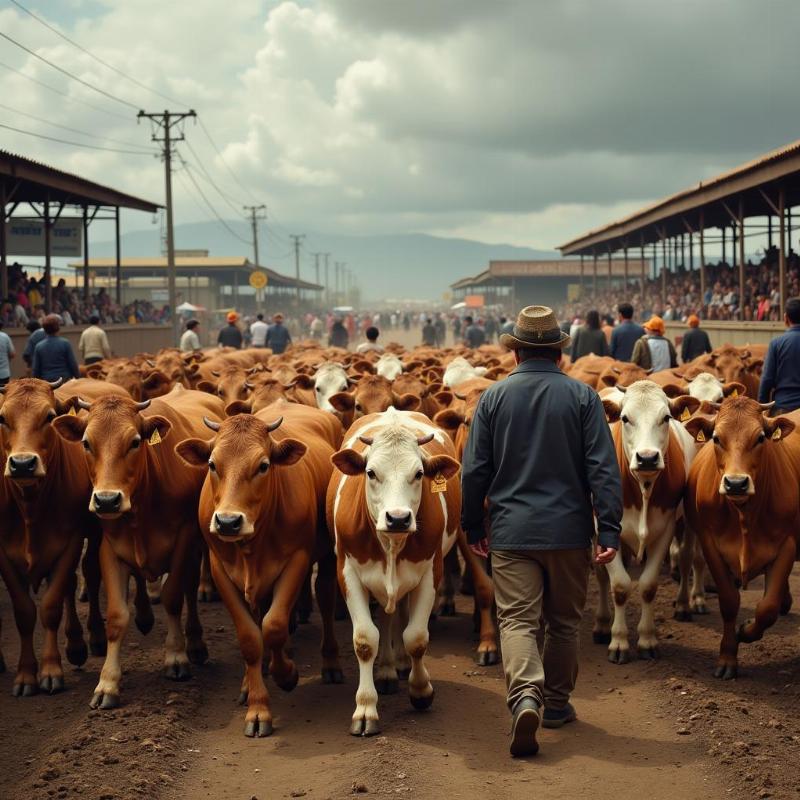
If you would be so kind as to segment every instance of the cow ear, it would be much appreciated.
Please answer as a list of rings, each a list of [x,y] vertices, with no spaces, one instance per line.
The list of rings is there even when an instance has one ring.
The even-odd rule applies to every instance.
[[[412,393],[406,393],[399,396],[393,392],[393,406],[398,410],[413,411],[419,408],[420,402],[421,402],[420,397]]]
[[[786,417],[779,417],[772,419],[764,417],[764,430],[767,437],[775,441],[778,441],[792,433],[795,429],[796,425],[793,421]]]
[[[354,407],[355,401],[354,397],[352,394],[345,392],[340,392],[333,395],[329,398],[329,401],[336,410],[344,413],[350,410]]]
[[[465,420],[464,416],[455,410],[453,409],[446,409],[435,414],[433,420],[436,425],[446,430],[456,430]]]
[[[154,370],[142,379],[142,384],[145,389],[152,389],[170,383],[169,378],[162,372],[158,370]]]
[[[288,466],[296,463],[304,456],[307,450],[307,446],[303,443],[295,439],[288,438],[277,441],[273,441],[269,460],[272,465]]]
[[[57,415],[69,414],[71,412],[75,415],[80,409],[80,398],[76,395],[75,395],[63,401],[56,399],[55,408]]]
[[[607,387],[613,387],[617,385],[618,379],[615,375],[611,374],[605,374],[600,378],[600,382]]]
[[[427,394],[436,396],[435,395],[444,389],[442,383],[437,381],[427,385],[425,391],[426,389]]]
[[[673,399],[685,395],[686,391],[684,388],[676,384],[667,384],[661,387],[663,392],[668,396],[666,397]]]
[[[615,402],[609,399],[603,399],[602,402],[603,406],[608,422],[612,423],[619,420],[621,413],[621,407]]]
[[[715,426],[715,420],[710,420],[705,417],[694,417],[683,424],[684,426],[693,437],[697,443],[704,443],[708,441],[712,438]]]
[[[441,389],[443,390],[437,392],[433,395],[433,399],[442,406],[446,407],[452,404],[454,397],[453,391]]]
[[[227,417],[233,416],[239,414],[252,414],[252,403],[248,401],[236,400],[227,405],[224,410]]]
[[[168,435],[171,428],[171,424],[169,420],[162,416],[158,415],[141,418],[141,435],[144,440],[149,441],[153,438],[157,431],[158,439],[162,440]]]
[[[214,438],[207,441],[197,438],[182,440],[175,446],[174,451],[178,457],[190,466],[207,466],[210,455],[213,448]]]
[[[751,373],[755,373],[759,372],[762,368],[764,362],[762,358],[751,360],[747,365],[746,369]]]
[[[724,397],[734,396],[733,397],[745,395],[746,393],[746,387],[742,384],[738,382],[730,382],[725,384],[722,389]]]
[[[366,460],[362,454],[351,448],[347,448],[334,453],[331,457],[331,461],[336,468],[346,475],[355,476],[364,473],[366,469]]]
[[[216,384],[215,384],[208,380],[202,380],[197,383],[195,388],[200,391],[207,392],[207,393],[216,394]]]
[[[701,401],[697,398],[686,395],[682,395],[670,401],[669,405],[671,413],[674,419],[681,421],[687,421],[689,415],[693,414],[701,407]]]
[[[314,387],[314,381],[309,375],[302,373],[298,373],[297,377],[294,379],[295,387],[303,389],[310,389]]]
[[[450,456],[445,454],[441,454],[423,458],[423,469],[426,477],[432,478],[438,475],[442,475],[447,479],[451,478],[457,474],[460,468],[460,463]]]
[[[65,414],[62,416],[58,416],[53,420],[52,425],[58,434],[64,439],[71,442],[79,442],[83,438],[87,423],[86,418]]]

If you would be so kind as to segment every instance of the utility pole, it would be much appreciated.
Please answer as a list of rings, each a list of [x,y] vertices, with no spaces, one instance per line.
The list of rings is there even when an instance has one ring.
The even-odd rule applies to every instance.
[[[170,309],[172,317],[173,337],[174,344],[178,343],[180,332],[179,317],[176,311],[177,299],[176,290],[175,248],[174,243],[172,189],[172,143],[185,140],[182,129],[174,135],[172,128],[179,125],[187,118],[196,116],[194,109],[187,112],[171,112],[167,110],[156,113],[146,113],[140,109],[136,119],[148,118],[155,126],[151,135],[152,141],[163,145],[163,153],[165,169],[167,231],[167,264],[169,299]]]
[[[249,213],[251,220],[253,242],[254,260],[254,267],[260,267],[259,255],[258,232],[258,221],[261,219],[266,219],[266,205],[262,205],[243,206],[244,210]],[[257,306],[263,304],[264,292],[264,288],[256,289],[256,302]]]
[[[300,299],[300,254],[299,256],[301,243],[305,237],[305,235],[295,235],[293,234],[289,236],[292,239],[295,253],[296,278],[297,282],[296,291],[296,295],[299,311]]]
[[[329,258],[331,254],[328,252],[320,254],[324,256],[325,262],[325,274],[324,272],[325,280],[325,290],[326,306],[330,309],[330,299],[329,276]]]

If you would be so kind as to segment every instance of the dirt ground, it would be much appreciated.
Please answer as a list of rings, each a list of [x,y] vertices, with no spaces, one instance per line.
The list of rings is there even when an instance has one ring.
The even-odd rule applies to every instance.
[[[798,614],[782,618],[762,643],[742,647],[741,678],[724,684],[711,677],[720,624],[715,598],[711,602],[712,614],[688,624],[671,620],[674,587],[665,576],[659,600],[662,659],[619,666],[607,663],[604,647],[591,644],[591,611],[584,622],[581,674],[575,700],[580,719],[576,724],[540,734],[541,754],[519,762],[507,756],[509,724],[501,667],[479,668],[470,660],[473,637],[469,598],[458,598],[458,617],[434,621],[429,665],[437,696],[431,711],[413,712],[405,692],[379,699],[383,735],[365,740],[347,735],[357,681],[356,661],[351,649],[349,622],[336,623],[347,683],[342,686],[324,686],[319,679],[319,617],[298,629],[293,642],[302,680],[290,695],[271,685],[276,731],[269,739],[253,740],[243,737],[243,709],[235,703],[243,668],[229,618],[220,603],[201,607],[211,658],[187,683],[175,684],[161,677],[163,611],[156,607],[157,625],[146,638],[132,627],[124,651],[123,706],[113,711],[92,711],[87,706],[102,662],[92,657],[82,670],[67,667],[67,691],[53,697],[11,698],[12,671],[0,675],[0,799],[47,798],[132,798],[240,800],[295,797],[339,799],[364,794],[373,796],[547,798],[617,798],[621,796],[735,798],[798,797],[800,784],[794,765],[800,752]],[[3,651],[9,666],[16,663],[17,647],[7,595],[0,592]],[[744,597],[743,616],[753,607],[760,593],[755,586]],[[800,577],[793,578],[795,596],[800,596]]]

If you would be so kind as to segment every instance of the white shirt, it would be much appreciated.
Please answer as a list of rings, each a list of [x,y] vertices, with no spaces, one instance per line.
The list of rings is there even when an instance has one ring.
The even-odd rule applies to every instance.
[[[357,352],[362,354],[367,352],[374,351],[379,353],[383,353],[384,349],[381,345],[367,341],[360,344],[357,348]]]
[[[257,320],[250,325],[251,339],[251,345],[255,347],[261,347],[265,346],[268,326],[263,320]]]
[[[181,337],[180,344],[180,350],[183,352],[189,352],[201,349],[200,339],[193,329],[187,329]]]
[[[0,331],[0,378],[10,378],[10,357],[15,356],[15,350],[11,338],[4,332]]]
[[[648,338],[647,341],[651,356],[651,364],[653,372],[671,369],[669,346],[667,340],[662,338]]]

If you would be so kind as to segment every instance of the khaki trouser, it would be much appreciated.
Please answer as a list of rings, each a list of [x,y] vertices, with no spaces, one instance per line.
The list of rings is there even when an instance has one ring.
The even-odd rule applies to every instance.
[[[506,677],[508,706],[512,710],[523,697],[530,696],[548,708],[563,709],[574,689],[578,671],[579,628],[586,599],[592,552],[589,547],[569,550],[492,551],[492,570],[500,631],[503,665]],[[544,647],[540,656],[537,638],[541,619],[544,623]]]

